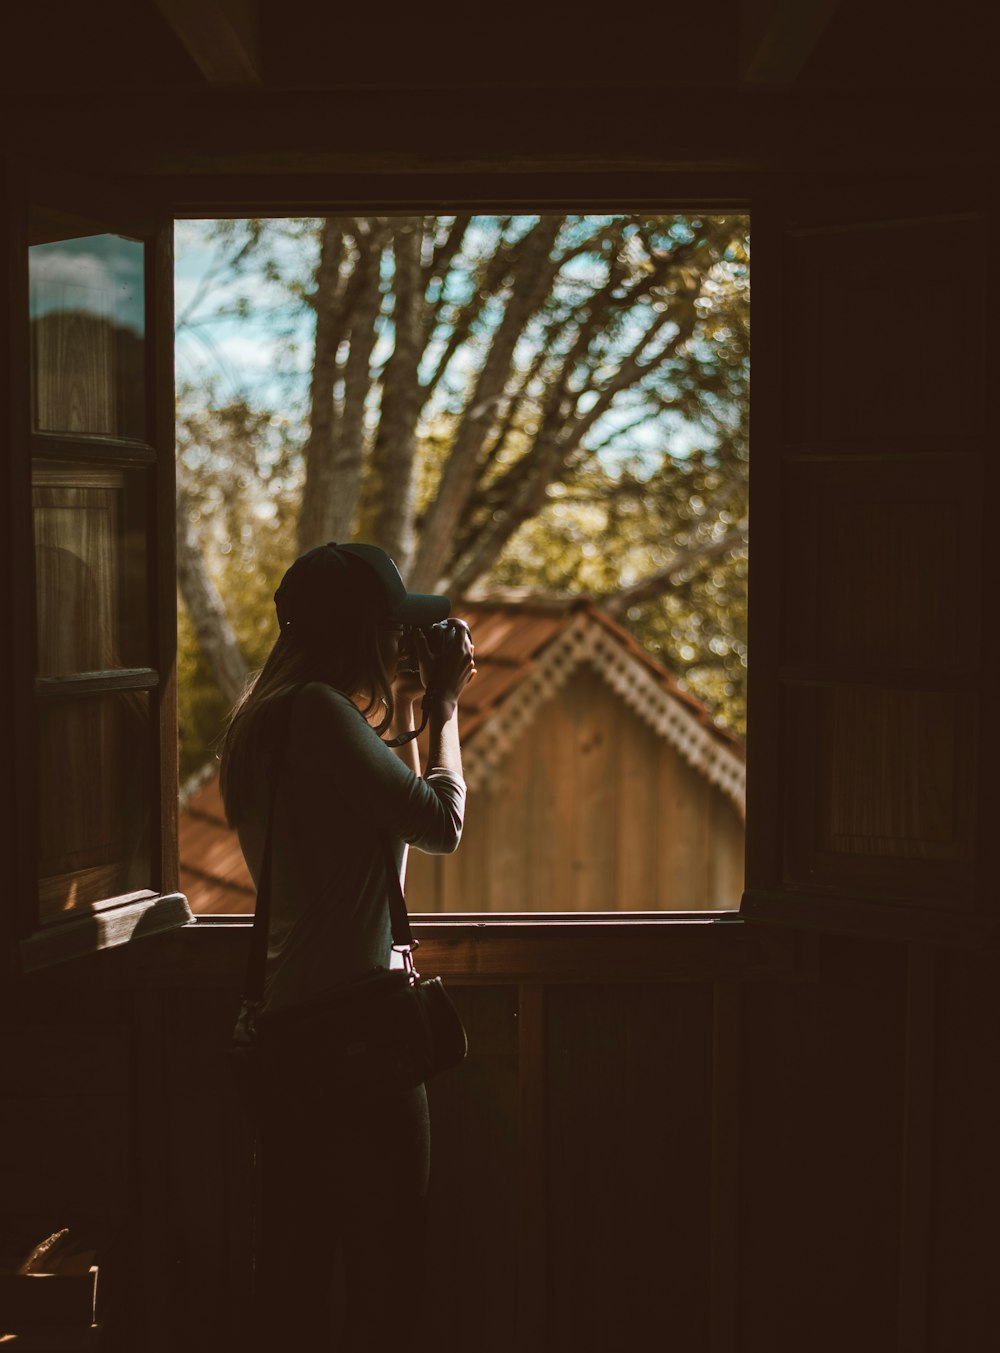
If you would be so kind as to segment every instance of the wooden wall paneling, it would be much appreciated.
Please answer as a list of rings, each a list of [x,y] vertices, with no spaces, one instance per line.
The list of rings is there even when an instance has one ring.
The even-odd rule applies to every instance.
[[[469,1060],[429,1086],[433,1127],[430,1244],[434,1262],[416,1312],[443,1350],[466,1353],[470,1328],[482,1353],[535,1348],[551,1353],[595,1337],[633,1347],[653,1329],[677,1328],[681,1346],[704,1347],[708,1337],[709,1277],[714,1268],[717,1295],[727,1282],[726,1231],[734,1213],[732,1163],[738,1143],[733,1077],[738,1061],[738,995],[729,983],[801,981],[794,937],[759,926],[665,921],[586,926],[586,942],[554,924],[424,925],[421,958],[426,971],[445,970],[471,1037]],[[185,930],[148,940],[133,953],[138,1050],[135,1131],[144,1144],[137,1207],[144,1282],[136,1299],[141,1330],[150,1325],[151,1348],[219,1348],[247,1305],[245,1283],[250,1182],[245,1146],[222,1068],[249,931],[245,922],[200,922]],[[450,936],[460,931],[475,939],[457,945],[448,963]],[[663,1273],[671,1275],[664,1308]]]
[[[956,690],[913,689],[876,683],[818,682],[790,683],[784,695],[789,747],[795,750],[785,759],[790,789],[795,792],[786,821],[784,876],[788,884],[839,890],[845,899],[880,896],[890,901],[931,902],[949,908],[967,906],[973,886],[974,814],[971,797],[977,757],[974,741],[979,703]]]
[[[529,904],[532,882],[528,864],[531,852],[533,834],[538,830],[537,819],[531,811],[531,787],[535,770],[534,740],[528,735],[518,740],[495,773],[495,784],[489,797],[489,810],[480,839],[488,842],[482,866],[482,875],[488,911],[520,910]]]
[[[174,1348],[183,1345],[202,1353],[225,1347],[231,1335],[230,1325],[239,1289],[233,1291],[234,1257],[247,1258],[247,1227],[253,1182],[246,1149],[246,1131],[233,1090],[228,1053],[238,1002],[235,991],[187,990],[181,987],[168,993],[170,1018],[163,1030],[170,1135],[174,1143],[188,1143],[188,1149],[172,1149],[168,1204],[163,1223],[170,1236],[172,1295],[169,1321]]]
[[[410,914],[445,912],[482,911],[489,910],[488,883],[483,842],[489,839],[494,805],[492,791],[482,789],[469,794],[462,842],[457,852],[450,855],[428,855],[412,847],[408,853],[406,877],[406,895]]]
[[[0,1231],[23,1229],[39,1238],[66,1225],[77,1239],[96,1245],[101,1272],[98,1297],[101,1319],[107,1324],[109,1346],[129,1347],[128,1311],[136,1277],[131,1227],[136,1144],[130,1094],[131,1044],[128,997],[122,986],[120,954],[103,953],[74,964],[2,984],[0,1038]]]
[[[447,857],[433,857],[419,856],[417,852],[411,852],[413,859],[421,864],[421,877],[426,877],[429,883],[416,894],[413,902],[409,902],[410,882],[409,865],[407,877],[407,894],[409,910],[414,913],[422,911],[446,911],[454,909],[447,899],[455,881],[446,866]]]
[[[927,298],[911,278],[929,237],[958,237],[975,252],[986,247],[984,211],[927,213],[923,185],[911,183],[800,194],[755,214],[755,287],[754,474],[765,487],[768,522],[763,556],[755,554],[751,616],[753,653],[777,641],[763,678],[751,671],[750,811],[754,837],[751,856],[746,913],[849,930],[863,922],[888,934],[925,926],[919,907],[972,912],[986,900],[976,895],[979,712],[993,679],[983,666],[978,636],[983,572],[984,395],[988,345],[986,289],[948,288],[933,316],[934,333],[963,334],[963,341],[928,343]],[[786,786],[763,764],[771,752]],[[777,872],[773,849],[781,841],[783,857]]]
[[[490,883],[488,875],[488,851],[487,846],[492,828],[492,821],[497,809],[497,796],[502,793],[502,783],[499,789],[480,790],[468,808],[466,824],[463,830],[463,843],[455,854],[439,858],[442,877],[447,877],[442,910],[469,911],[481,906],[484,911],[490,910]]]
[[[251,1277],[252,1227],[255,1182],[252,1169],[252,1134],[228,1055],[239,998],[234,979],[239,960],[221,981],[187,980],[182,967],[150,960],[138,969],[137,1021],[143,1053],[137,1066],[137,1130],[143,1143],[137,1205],[140,1228],[135,1241],[142,1260],[142,1285],[138,1302],[138,1327],[152,1352],[182,1349],[200,1353],[247,1345],[252,1333]]]
[[[542,727],[540,722],[527,732],[512,755],[524,757],[524,768],[516,782],[510,778],[506,759],[499,768],[500,784],[499,793],[505,798],[519,793],[521,797],[517,818],[519,842],[518,857],[520,883],[517,891],[504,902],[498,902],[497,910],[543,910],[549,907],[548,892],[552,884],[552,867],[545,823],[550,807],[552,789],[548,768],[544,760]],[[547,706],[540,713],[540,719],[546,718]]]
[[[547,992],[548,1024],[546,1060],[548,1065],[549,1255],[552,1300],[547,1353],[583,1348],[637,1348],[650,1346],[650,1334],[677,1348],[705,1348],[708,1334],[712,990],[710,984],[597,985],[553,987]]]
[[[903,451],[896,440],[859,454],[849,444],[791,451],[785,472],[788,489],[801,511],[787,523],[785,560],[789,603],[783,618],[782,661],[793,666],[818,660],[840,668],[860,667],[929,674],[948,667],[974,676],[980,653],[977,577],[970,577],[982,562],[978,525],[984,473],[980,456],[937,442],[932,449]]]
[[[702,774],[687,763],[674,748],[663,746],[661,750],[661,768],[659,792],[660,820],[659,838],[661,847],[660,874],[661,906],[679,910],[698,910],[708,906],[709,852],[714,847],[710,839],[711,796],[716,792]]]
[[[50,1227],[96,1225],[104,1242],[126,1216],[130,1146],[128,1082],[130,1042],[125,1024],[96,1022],[83,1010],[76,1021],[6,1024],[0,1031],[0,1063],[3,1067],[0,1102],[5,1148],[0,1154],[0,1210],[5,1217],[20,1216]]]
[[[450,982],[449,989],[459,1007],[469,1035],[469,1056],[463,1065],[434,1079],[428,1087],[432,1128],[432,1152],[428,1252],[435,1257],[413,1311],[416,1319],[432,1332],[434,1347],[459,1353],[469,1347],[469,1332],[474,1330],[477,1353],[505,1353],[517,1347],[518,1277],[521,1228],[517,1183],[519,1167],[518,1008],[516,988],[508,986],[470,986]]]
[[[573,851],[573,835],[576,812],[576,754],[574,730],[561,700],[554,699],[545,703],[536,715],[535,734],[536,749],[533,782],[533,805],[545,806],[550,825],[548,832],[538,830],[538,814],[529,837],[533,867],[533,892],[526,900],[530,909],[574,910],[578,867]]]
[[[897,1343],[899,1353],[923,1353],[927,1346],[927,1297],[930,1274],[932,1161],[933,1147],[935,1052],[935,1011],[937,955],[931,945],[908,945],[907,956],[902,1140],[900,1242]]]
[[[896,1347],[898,1300],[901,1130],[903,1122],[906,970],[903,949],[892,944],[827,936],[819,940],[817,981],[797,985],[745,984],[743,993],[740,1087],[740,1347],[778,1353],[838,1353],[846,1347],[869,1353]]]
[[[986,216],[981,212],[937,212],[926,209],[927,186],[916,181],[896,187],[879,185],[874,192],[848,189],[810,202],[807,191],[794,202],[788,215],[797,222],[786,234],[787,298],[793,298],[788,318],[803,317],[798,333],[809,341],[784,346],[788,377],[783,440],[834,443],[872,450],[894,442],[912,452],[915,443],[979,437],[984,430],[983,380],[986,370],[984,290],[945,286],[934,292],[933,328],[936,333],[968,336],[969,344],[921,341],[928,324],[927,296],[915,283],[931,238],[958,237],[971,256],[983,257],[988,247]]]
[[[620,705],[614,734],[619,744],[615,809],[617,822],[614,894],[608,906],[623,911],[656,909],[661,905],[658,890],[659,809],[656,790],[658,781],[657,764],[661,751],[661,740],[628,708]]]
[[[141,1256],[132,1313],[138,1346],[146,1353],[172,1353],[175,1285],[175,1255],[170,1223],[172,1177],[176,1171],[178,1142],[174,1138],[167,1071],[167,1049],[166,1034],[177,993],[153,985],[136,988],[133,1026],[136,1049],[134,1068],[134,1118],[136,1138],[141,1141],[135,1185]]]
[[[587,911],[615,909],[616,801],[621,771],[620,748],[618,738],[619,702],[602,679],[588,669],[580,669],[566,689],[577,730],[577,820],[575,826],[574,851],[582,866],[578,871],[576,908]]]
[[[923,1295],[927,1311],[926,1348],[934,1353],[976,1353],[996,1342],[996,1235],[1000,1188],[1000,1097],[996,1092],[997,1049],[1000,1044],[1000,955],[995,951],[978,953],[943,950],[938,953],[935,992],[935,1050],[932,1111],[933,1153],[932,1157],[929,1280]]]
[[[737,1353],[739,1348],[738,1311],[740,1229],[739,1220],[740,1127],[739,1115],[741,991],[738,983],[716,982],[713,989],[712,1028],[710,1225],[709,1284],[709,1353]]]
[[[838,884],[854,892],[886,892],[965,905],[972,889],[978,701],[975,696],[979,658],[977,626],[981,528],[966,495],[981,499],[979,458],[951,456],[954,479],[943,480],[940,454],[860,462],[833,455],[789,464],[786,479],[799,513],[789,525],[786,564],[788,603],[783,638],[790,802],[786,833],[786,879],[801,884]]]
[[[521,984],[518,988],[518,1237],[516,1347],[523,1353],[547,1353],[549,1342],[547,1327],[549,1292],[549,1255],[547,1221],[546,1046],[546,994],[542,984]]]
[[[438,870],[436,858],[424,855],[412,849],[408,852],[404,886],[410,911],[434,912],[440,910],[440,899],[443,882]]]
[[[744,887],[745,825],[734,805],[720,794],[714,794],[711,799],[708,839],[710,847],[708,863],[708,883],[706,891],[706,906],[712,909],[738,908]]]
[[[676,813],[678,796],[675,782],[679,758],[675,748],[670,747],[662,757],[658,775],[656,801],[657,807],[656,838],[658,863],[657,876],[657,893],[659,906],[665,910],[679,905],[678,878],[683,867],[683,845]]]
[[[531,910],[579,911],[579,876],[583,869],[575,849],[575,826],[579,812],[577,731],[575,720],[562,698],[558,697],[545,703],[536,715],[536,802],[546,802],[550,828],[547,834],[533,833],[538,867],[535,876],[536,893],[529,904]]]

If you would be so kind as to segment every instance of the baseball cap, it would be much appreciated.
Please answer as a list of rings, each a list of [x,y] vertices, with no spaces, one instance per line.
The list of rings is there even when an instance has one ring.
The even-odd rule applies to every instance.
[[[387,621],[425,627],[448,617],[451,603],[445,595],[409,593],[394,562],[384,550],[371,544],[339,544],[331,542],[307,552],[294,561],[285,574],[274,596],[279,625],[307,632],[325,631],[329,625]]]

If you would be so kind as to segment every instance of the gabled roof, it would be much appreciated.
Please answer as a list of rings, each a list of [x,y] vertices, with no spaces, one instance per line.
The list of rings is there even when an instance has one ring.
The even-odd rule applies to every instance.
[[[478,675],[462,695],[463,766],[470,789],[483,785],[541,708],[582,663],[594,669],[631,709],[734,802],[742,814],[745,800],[745,757],[742,740],[713,722],[706,706],[681,688],[673,674],[645,651],[630,634],[589,598],[565,598],[511,591],[468,601],[457,608],[473,629]]]
[[[546,703],[584,663],[594,669],[635,713],[744,811],[745,764],[742,740],[715,724],[704,705],[681,688],[669,670],[646,653],[632,636],[589,599],[509,592],[464,602],[455,609],[472,627],[478,673],[462,695],[461,722],[464,772],[470,789],[482,788]],[[255,891],[234,831],[227,827],[216,773],[189,789],[179,819],[181,886],[196,912],[241,913],[253,910]]]

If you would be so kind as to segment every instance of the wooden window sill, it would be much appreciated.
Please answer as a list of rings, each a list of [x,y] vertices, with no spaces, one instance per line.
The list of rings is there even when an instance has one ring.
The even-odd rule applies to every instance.
[[[22,969],[27,972],[188,925],[193,919],[186,898],[180,893],[161,895],[145,893],[103,903],[40,928],[19,943]]]
[[[678,913],[462,914],[413,915],[412,928],[420,944],[415,963],[419,971],[468,985],[554,983],[680,982],[805,977],[810,969],[809,946],[792,933],[776,927],[745,924],[735,911]],[[252,920],[250,916],[198,916],[192,923],[135,954],[148,979],[173,984],[182,971],[186,985],[241,984]],[[150,970],[160,968],[159,980]]]

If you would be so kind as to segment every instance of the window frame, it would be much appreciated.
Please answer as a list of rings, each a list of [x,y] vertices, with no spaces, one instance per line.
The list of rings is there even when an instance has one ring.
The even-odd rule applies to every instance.
[[[774,279],[777,261],[767,254],[776,241],[782,211],[806,185],[788,177],[778,197],[755,176],[705,173],[670,175],[671,192],[649,193],[650,174],[576,172],[555,176],[543,201],[534,175],[491,174],[487,190],[482,176],[465,171],[450,175],[254,175],[166,177],[159,186],[168,204],[157,229],[170,233],[176,220],[216,217],[319,215],[364,209],[392,216],[456,210],[542,212],[568,210],[732,211],[751,216],[755,223],[755,273]],[[749,678],[750,723],[747,818],[747,883],[740,911],[696,914],[700,921],[758,920],[801,929],[963,943],[978,942],[996,927],[991,919],[903,902],[891,907],[873,905],[864,897],[841,896],[833,907],[826,898],[778,886],[775,852],[782,829],[780,773],[774,757],[774,683],[780,606],[765,597],[780,575],[779,559],[764,537],[755,548],[754,586],[750,596],[750,643],[755,655]],[[166,895],[167,881],[176,870],[176,771],[170,776],[176,745],[176,696],[173,671],[160,688],[162,892],[159,899],[187,906],[180,894]],[[611,917],[575,913],[572,920],[542,912],[510,914],[415,914],[415,928],[443,940],[458,927],[495,927],[512,935],[511,923],[541,935],[541,927],[608,927]],[[173,457],[158,466],[159,639],[161,655],[174,650],[175,604],[162,584],[177,575],[172,496],[163,492],[167,472],[173,478]],[[151,392],[154,427],[173,426],[172,350],[156,359]],[[770,514],[779,513],[781,473],[777,460],[754,453],[751,484],[756,499],[765,499]],[[759,367],[752,389],[755,434],[775,417],[780,383],[761,383]],[[782,301],[779,293],[769,307],[754,306],[755,343],[776,358],[774,320]],[[646,921],[661,927],[695,920],[695,915],[620,912],[614,914],[614,924]],[[27,355],[13,342],[14,410],[24,407],[19,392],[27,391]],[[247,917],[231,916],[198,921],[203,932],[245,926]],[[11,459],[12,502],[24,501],[25,469]],[[159,276],[153,282],[158,305],[171,295],[172,277]],[[13,522],[12,549],[25,543],[24,523]],[[16,279],[12,280],[13,315],[24,314]],[[107,215],[109,200],[106,185],[100,185],[100,215]],[[18,859],[23,863],[27,849],[24,831],[18,831]],[[15,683],[23,688],[24,655],[19,653]],[[11,440],[15,448],[28,432],[22,425]],[[15,606],[15,619],[24,619],[23,595]],[[23,766],[24,727],[17,729]],[[66,178],[60,178],[59,195],[67,198]]]
[[[468,192],[468,181],[476,176],[463,174],[438,178],[433,175],[342,176],[329,182],[331,196],[293,195],[302,185],[295,180],[265,179],[269,191],[261,196],[262,176],[246,179],[233,175],[229,200],[207,197],[203,206],[186,203],[176,183],[172,221],[256,218],[278,220],[297,217],[342,215],[349,212],[404,217],[465,211],[528,215],[565,213],[652,212],[751,216],[750,180],[744,175],[718,174],[706,190],[703,175],[671,174],[671,181],[688,189],[662,195],[649,193],[649,176],[588,173],[560,177],[558,194],[539,202],[537,183],[522,175],[494,175],[498,193]],[[565,935],[574,924],[606,927],[615,922],[642,924],[660,931],[664,924],[740,921],[740,906],[689,911],[561,912],[557,911],[491,912],[409,912],[416,938],[446,938],[448,947],[468,939],[473,928],[500,926],[508,938],[515,927],[526,926],[541,937],[543,925],[553,934]],[[238,913],[199,913],[192,918],[199,926],[222,927],[252,923],[254,912]],[[277,211],[274,199],[286,194],[288,205]],[[749,841],[749,807],[744,819],[744,841]],[[314,178],[307,186],[313,190],[323,180]]]

